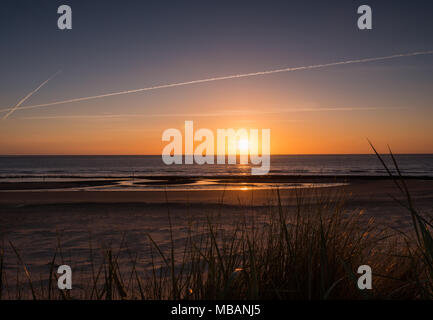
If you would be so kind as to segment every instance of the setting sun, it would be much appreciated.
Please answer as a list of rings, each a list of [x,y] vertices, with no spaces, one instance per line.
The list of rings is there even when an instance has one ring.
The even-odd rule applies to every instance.
[[[238,142],[238,148],[241,153],[248,153],[249,149],[249,140],[247,139],[240,139]]]

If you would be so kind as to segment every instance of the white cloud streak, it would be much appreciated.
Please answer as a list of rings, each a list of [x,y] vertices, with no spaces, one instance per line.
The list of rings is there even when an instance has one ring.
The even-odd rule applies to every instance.
[[[408,53],[403,53],[385,56],[350,60],[329,63],[295,67],[289,67],[280,69],[232,75],[182,82],[167,84],[137,89],[123,91],[103,94],[85,97],[64,100],[41,104],[20,107],[21,110],[53,106],[96,99],[104,98],[135,93],[170,88],[191,85],[203,83],[233,79],[244,78],[265,75],[288,72],[317,69],[325,68],[342,65],[356,64],[381,61],[414,56],[429,55],[433,54],[433,50],[428,51],[420,51]],[[2,109],[0,112],[12,110],[10,109]]]
[[[260,110],[238,110],[234,111],[230,110],[212,113],[161,113],[139,114],[111,114],[89,115],[69,115],[39,116],[23,117],[18,119],[29,120],[40,120],[63,119],[75,119],[79,120],[83,119],[87,120],[94,119],[109,119],[142,117],[155,118],[161,118],[180,117],[184,118],[205,117],[225,117],[230,116],[253,115],[266,115],[286,113],[324,112],[340,112],[363,111],[367,111],[397,109],[403,109],[391,107],[389,108],[367,107],[329,107],[325,108],[321,107],[321,108],[278,109],[262,111]]]

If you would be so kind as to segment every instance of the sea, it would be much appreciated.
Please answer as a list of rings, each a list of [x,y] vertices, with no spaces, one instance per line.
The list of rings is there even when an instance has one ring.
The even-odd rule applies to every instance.
[[[19,179],[22,181],[34,179],[68,179],[75,178],[79,179],[100,178],[151,177],[164,176],[189,177],[209,177],[250,175],[251,171],[251,165],[216,165],[196,165],[164,165],[161,156],[113,156],[108,156],[0,156],[0,181]],[[271,167],[268,175],[300,176],[298,175],[319,176],[382,176],[388,174],[376,155],[273,155],[270,159]],[[398,154],[394,156],[401,171],[405,176],[433,177],[433,154]],[[382,157],[390,168],[395,168],[390,156],[386,155]]]

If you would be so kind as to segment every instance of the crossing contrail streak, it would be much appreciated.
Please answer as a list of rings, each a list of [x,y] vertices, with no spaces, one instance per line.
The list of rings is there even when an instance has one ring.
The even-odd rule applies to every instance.
[[[5,120],[17,109],[28,99],[35,93],[41,89],[44,85],[52,79],[59,73],[61,72],[60,70],[57,72],[41,84],[35,89],[28,94],[22,99],[12,108],[4,110],[1,111],[10,111],[3,116],[2,120]]]
[[[115,96],[135,93],[154,90],[177,87],[202,83],[225,80],[242,78],[286,72],[326,68],[341,65],[355,64],[387,60],[399,58],[433,54],[433,50],[429,51],[420,51],[409,53],[403,53],[385,56],[350,60],[321,64],[297,67],[291,67],[280,69],[241,74],[230,75],[190,81],[167,84],[143,88],[97,95],[66,100],[21,107],[20,109],[29,109],[52,106],[70,103],[90,100]],[[11,110],[12,109],[2,109],[0,112]]]

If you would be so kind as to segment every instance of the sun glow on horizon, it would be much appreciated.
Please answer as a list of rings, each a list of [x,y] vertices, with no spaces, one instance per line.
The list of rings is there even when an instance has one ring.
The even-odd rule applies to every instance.
[[[250,147],[249,146],[249,139],[247,138],[242,138],[238,140],[238,149],[241,155],[242,154],[248,154],[249,152]]]

